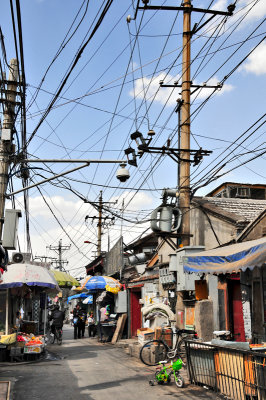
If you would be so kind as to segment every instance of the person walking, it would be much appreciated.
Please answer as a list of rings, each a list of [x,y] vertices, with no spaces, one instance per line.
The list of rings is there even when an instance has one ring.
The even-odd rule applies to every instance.
[[[85,329],[86,316],[86,312],[85,311],[81,309],[80,305],[79,304],[74,308],[73,312],[73,316],[74,334],[74,339],[78,339],[79,338],[84,337]]]
[[[88,336],[91,337],[95,337],[95,319],[94,321],[93,313],[91,312],[88,317]]]
[[[78,338],[84,337],[85,331],[85,327],[87,314],[86,311],[81,308],[80,308],[79,312],[78,329]]]

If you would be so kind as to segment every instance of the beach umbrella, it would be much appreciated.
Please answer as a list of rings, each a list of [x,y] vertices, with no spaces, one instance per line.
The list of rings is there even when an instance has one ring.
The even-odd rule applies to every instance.
[[[121,290],[122,286],[120,282],[117,280],[111,277],[107,276],[91,276],[87,281],[84,287],[88,290],[104,290],[104,289],[110,292],[116,293]]]
[[[12,264],[7,266],[7,271],[3,273],[2,279],[3,281],[0,285],[0,290],[10,288],[21,287],[25,285],[32,287],[36,286],[51,289],[58,291],[60,290],[58,286],[57,282],[54,277],[50,274],[48,269],[38,265],[25,263],[21,263],[17,264]]]
[[[89,275],[85,277],[74,290],[78,291],[82,291],[87,289],[86,288],[85,286],[88,281],[88,280],[93,276]]]

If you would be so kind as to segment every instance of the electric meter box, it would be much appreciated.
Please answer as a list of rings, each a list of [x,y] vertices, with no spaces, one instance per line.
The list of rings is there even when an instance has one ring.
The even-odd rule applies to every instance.
[[[183,261],[184,257],[198,253],[205,250],[205,246],[186,246],[179,249],[175,252],[177,253],[170,254],[169,271],[176,272],[177,274],[177,286],[176,291],[188,291],[195,290],[195,281],[200,280],[200,276],[198,274],[194,273],[189,274],[184,272],[184,265]]]
[[[10,250],[15,250],[16,248],[17,241],[18,219],[22,216],[21,211],[22,210],[10,209],[6,209],[5,212],[4,224],[3,237],[2,245],[5,249]]]
[[[114,312],[117,313],[127,313],[127,291],[119,291],[115,297],[115,303]]]

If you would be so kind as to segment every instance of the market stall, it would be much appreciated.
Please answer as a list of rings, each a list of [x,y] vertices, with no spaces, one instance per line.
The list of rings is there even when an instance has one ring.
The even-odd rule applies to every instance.
[[[75,299],[80,300],[82,308],[86,304],[90,305],[87,310],[87,312],[92,312],[96,318],[94,318],[97,325],[97,330],[100,340],[111,341],[116,330],[118,319],[118,315],[114,313],[114,309],[115,303],[114,299],[117,294],[122,288],[121,282],[109,276],[87,276],[81,283],[79,287],[75,288],[76,294],[72,296],[68,297],[68,302]]]
[[[114,298],[117,294],[122,288],[121,283],[117,280],[111,277],[107,276],[92,276],[86,281],[85,288],[90,292],[94,291],[95,303],[95,313],[97,321],[97,328],[99,339],[102,341],[111,341],[114,335],[116,330],[117,322],[118,315],[114,313],[114,308],[115,302]]]
[[[25,354],[40,354],[44,347],[44,340],[47,317],[47,298],[48,294],[55,293],[59,291],[57,283],[47,268],[33,264],[10,264],[3,276],[3,281],[0,285],[0,292],[5,292],[5,336],[1,331],[0,338],[0,344],[8,346],[4,349],[9,353],[11,359],[15,357],[23,358]],[[42,320],[43,336],[37,334],[40,330]]]

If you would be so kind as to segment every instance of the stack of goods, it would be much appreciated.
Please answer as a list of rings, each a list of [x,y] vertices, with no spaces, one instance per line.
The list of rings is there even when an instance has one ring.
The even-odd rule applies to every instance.
[[[41,353],[44,347],[44,337],[42,336],[34,336],[33,334],[19,333],[17,336],[17,345],[24,347],[24,354],[36,354]]]
[[[25,343],[28,341],[28,337],[25,337],[27,336],[21,333],[17,335],[17,341],[16,345],[19,347],[24,347]]]

